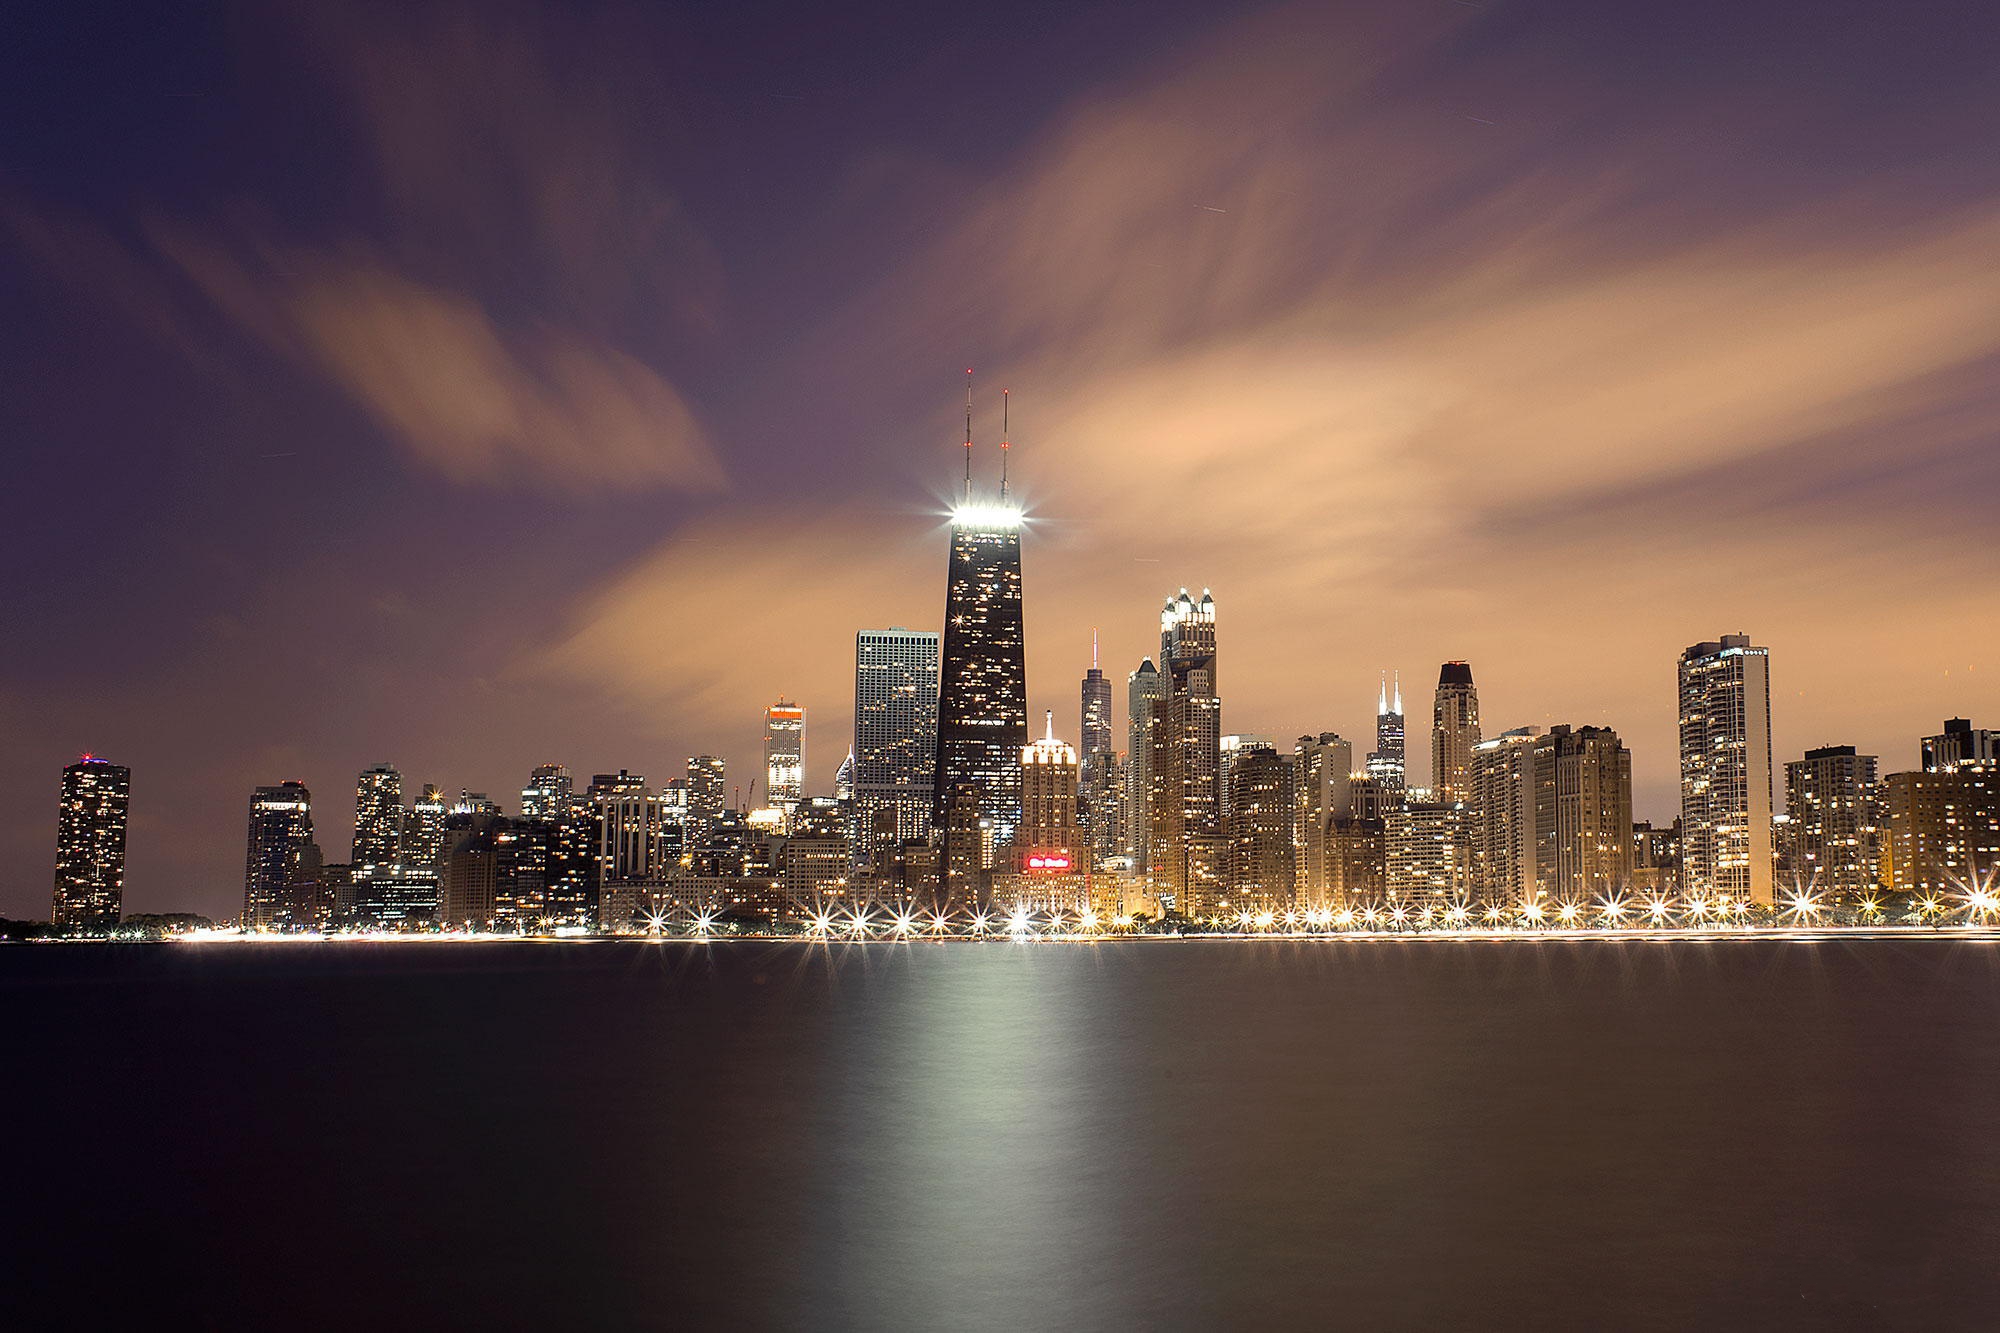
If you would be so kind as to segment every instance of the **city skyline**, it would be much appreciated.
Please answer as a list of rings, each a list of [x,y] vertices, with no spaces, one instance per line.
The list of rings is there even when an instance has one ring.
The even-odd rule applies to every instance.
[[[1908,26],[1794,5],[1618,12],[1576,3],[1530,13],[1364,14],[1164,6],[1136,25],[1081,6],[997,38],[1018,76],[1003,100],[953,97],[930,41],[868,12],[810,17],[778,47],[747,18],[697,34],[643,15],[619,33],[494,11],[452,26],[387,12],[356,28],[269,18],[232,37],[194,20],[111,73],[81,71],[49,27],[18,34],[20,122],[50,129],[10,144],[0,261],[21,292],[22,332],[0,347],[16,466],[0,532],[17,588],[0,711],[19,760],[0,775],[0,905],[15,915],[47,911],[51,776],[90,748],[135,772],[126,910],[230,910],[245,792],[293,776],[320,793],[387,757],[412,781],[512,794],[535,763],[671,777],[690,754],[719,754],[737,786],[759,771],[757,713],[782,693],[810,709],[815,737],[850,732],[852,634],[861,626],[935,627],[964,365],[980,370],[979,437],[998,439],[1000,385],[1014,388],[1030,529],[1026,715],[1070,715],[1093,625],[1114,687],[1153,646],[1149,610],[1178,586],[1215,588],[1228,632],[1227,728],[1280,737],[1335,730],[1366,755],[1379,672],[1402,669],[1417,731],[1436,662],[1476,664],[1483,727],[1609,725],[1633,753],[1636,813],[1662,823],[1679,808],[1670,662],[1700,636],[1744,630],[1772,649],[1774,762],[1849,743],[1895,772],[1913,729],[1996,715],[1992,447],[2000,175],[1978,130],[1993,92],[1975,53],[1992,14]],[[738,74],[691,92],[638,71],[689,49]],[[813,746],[805,786],[827,790],[842,747]],[[324,74],[328,104],[308,111],[275,91]],[[437,373],[405,376],[385,347],[430,348]],[[1783,116],[1738,117],[1781,77]],[[352,812],[343,800],[314,814],[337,846]],[[865,65],[881,79],[858,98],[840,71]]]

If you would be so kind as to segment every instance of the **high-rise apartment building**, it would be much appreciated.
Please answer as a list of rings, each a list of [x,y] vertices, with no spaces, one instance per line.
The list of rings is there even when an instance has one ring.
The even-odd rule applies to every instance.
[[[556,823],[566,816],[573,798],[573,779],[568,769],[562,764],[550,763],[535,767],[521,793],[521,813],[523,818],[544,823]]]
[[[857,864],[869,865],[883,848],[928,838],[932,832],[939,697],[939,634],[896,628],[860,631],[855,638],[855,730],[852,753],[853,856]]]
[[[649,789],[643,776],[620,769],[619,773],[595,775],[587,793],[595,812],[599,836],[599,925],[608,930],[626,930],[649,904],[653,887],[669,870],[665,813],[661,797]]]
[[[1455,802],[1408,802],[1388,810],[1384,817],[1385,892],[1391,900],[1414,905],[1449,905],[1467,900],[1472,894],[1472,813],[1466,805]]]
[[[698,755],[689,758],[686,765],[687,810],[690,840],[698,842],[705,839],[708,830],[721,819],[728,804],[726,765],[721,757],[710,755]]]
[[[993,504],[973,504],[969,491],[966,502],[954,511],[942,645],[933,816],[940,824],[955,791],[969,786],[985,824],[1000,841],[1010,839],[1021,818],[1020,751],[1027,742],[1024,642],[1022,613],[1021,512],[1003,499]]]
[[[1464,803],[1470,799],[1472,753],[1481,740],[1478,698],[1469,663],[1452,660],[1441,665],[1434,703],[1432,742],[1432,800],[1442,804]]]
[[[1877,780],[1877,757],[1858,754],[1854,746],[1831,746],[1806,751],[1803,758],[1785,765],[1786,793],[1793,864],[1792,881],[1785,884],[1816,895],[1829,904],[1854,905],[1868,897],[1876,887],[1879,856],[1876,838],[1875,792]]]
[[[302,781],[288,780],[278,785],[256,787],[250,803],[242,927],[247,930],[302,929],[318,926],[300,892],[305,872],[316,870],[319,858],[313,828],[310,791]]]
[[[1155,713],[1155,704],[1164,706],[1167,685],[1151,659],[1145,659],[1128,677],[1128,749],[1124,774],[1123,820],[1125,827],[1125,850],[1135,874],[1144,875],[1149,869],[1151,760],[1154,730],[1164,725],[1164,712]]]
[[[433,784],[424,784],[418,797],[411,805],[402,843],[402,856],[406,868],[421,870],[434,876],[443,856],[443,832],[447,809],[441,790]]]
[[[1923,738],[1921,745],[1921,769],[1926,772],[1948,772],[1966,768],[2000,768],[2000,731],[1972,727],[1969,719],[1955,718],[1946,720],[1942,734]]]
[[[1679,658],[1679,736],[1682,807],[1682,888],[1695,897],[1727,896],[1767,905],[1773,902],[1772,778],[1768,649],[1751,645],[1748,635],[1725,635],[1720,640],[1691,645]]]
[[[378,764],[362,771],[357,779],[355,816],[351,861],[354,873],[364,878],[388,872],[400,862],[405,811],[402,802],[402,776],[392,765]]]
[[[116,926],[121,918],[130,794],[130,769],[88,755],[64,769],[59,810],[52,919],[57,926],[104,929]]]
[[[1531,728],[1508,732],[1484,742],[1474,751],[1473,784],[1475,799],[1473,866],[1475,892],[1486,901],[1508,906],[1542,901],[1584,904],[1629,891],[1633,861],[1631,758],[1614,731],[1604,728],[1558,726],[1541,735]]]
[[[1377,748],[1368,757],[1364,771],[1379,783],[1386,803],[1392,805],[1402,802],[1407,785],[1405,717],[1398,676],[1394,683],[1392,697],[1390,680],[1384,679],[1379,697],[1376,724]]]
[[[766,710],[764,750],[767,805],[788,813],[798,805],[804,794],[804,744],[805,710],[790,700],[782,698]]]
[[[1227,861],[1224,886],[1230,910],[1283,912],[1293,905],[1296,883],[1296,764],[1266,740],[1255,740],[1232,746],[1228,762],[1228,800],[1226,817]]]
[[[1330,870],[1328,835],[1335,821],[1348,818],[1351,812],[1353,765],[1352,744],[1331,731],[1298,738],[1292,758],[1295,769],[1297,906],[1308,911],[1330,907],[1338,900]]]
[[[1881,887],[1918,899],[1937,896],[1954,908],[1963,907],[1971,892],[2000,890],[2000,770],[1971,763],[1948,770],[1891,774],[1882,782],[1879,795]]]

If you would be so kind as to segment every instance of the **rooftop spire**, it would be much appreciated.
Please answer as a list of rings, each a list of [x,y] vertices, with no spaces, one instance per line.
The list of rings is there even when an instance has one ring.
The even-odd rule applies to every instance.
[[[1007,465],[1008,453],[1010,448],[1008,419],[1009,400],[1010,390],[1003,388],[1003,437],[1000,445],[1002,453],[1000,483],[1000,498],[1004,505],[1008,495]]]
[[[1053,709],[1045,710],[1046,726],[1046,739],[1052,743],[1056,740],[1053,733]]]
[[[1097,627],[1093,627],[1092,640],[1092,660],[1091,665],[1093,670],[1099,669],[1100,664],[1099,657],[1099,639]]]
[[[964,498],[966,503],[970,504],[972,497],[972,479],[971,470],[973,439],[972,428],[972,381],[973,369],[968,367],[966,371],[967,378],[966,384],[965,430]]]
[[[1387,675],[1386,670],[1382,675],[1381,687],[1378,696],[1378,716],[1385,715],[1389,711],[1388,704]]]
[[[1400,691],[1400,674],[1399,670],[1394,673],[1394,712],[1399,716],[1404,712]]]

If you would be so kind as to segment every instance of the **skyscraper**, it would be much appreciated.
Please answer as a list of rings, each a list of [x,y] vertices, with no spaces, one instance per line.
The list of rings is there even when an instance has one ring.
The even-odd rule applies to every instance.
[[[1679,658],[1679,738],[1682,805],[1682,886],[1685,893],[1703,898],[1724,895],[1768,905],[1773,901],[1772,770],[1768,649],[1752,646],[1747,635],[1724,635],[1721,640],[1692,645]]]
[[[698,843],[704,840],[716,821],[720,820],[727,804],[726,767],[723,758],[710,755],[697,755],[688,759],[686,767],[688,834],[691,841]]]
[[[1197,896],[1195,865],[1213,866],[1213,888],[1219,889],[1226,852],[1222,846],[1221,712],[1215,602],[1207,590],[1197,603],[1185,588],[1167,600],[1161,614],[1161,653],[1165,691],[1163,725],[1154,732],[1148,772],[1149,838],[1148,869],[1159,893],[1176,897],[1178,910],[1191,915],[1190,901]],[[1204,852],[1197,840],[1207,840],[1215,844]]]
[[[1452,660],[1441,665],[1434,703],[1431,783],[1434,801],[1448,804],[1465,802],[1469,799],[1472,755],[1481,738],[1477,693],[1469,664]]]
[[[1093,633],[1091,666],[1081,681],[1080,696],[1081,777],[1080,782],[1080,816],[1088,868],[1103,869],[1110,860],[1123,854],[1122,795],[1116,748],[1114,744],[1112,688],[1099,663],[1097,636]]]
[[[1881,884],[1895,893],[1920,897],[1937,895],[1957,909],[1976,889],[1992,893],[2000,879],[2000,770],[1969,764],[1946,770],[1895,774],[1885,779],[1880,790]]]
[[[1831,746],[1806,751],[1803,758],[1785,765],[1787,807],[1794,858],[1794,873],[1802,886],[1832,904],[1854,905],[1866,898],[1876,886],[1877,860],[1875,799],[1877,757],[1859,755],[1854,746]]]
[[[764,743],[766,804],[788,813],[803,799],[805,710],[790,700],[782,698],[766,710]]]
[[[1238,910],[1283,912],[1293,905],[1296,876],[1296,765],[1266,740],[1235,746],[1228,759],[1228,798],[1226,816],[1227,854],[1226,889],[1229,908]]]
[[[88,755],[64,769],[59,811],[52,919],[56,925],[93,929],[114,927],[121,919],[130,787],[130,769]]]
[[[1093,632],[1092,662],[1081,683],[1081,740],[1080,759],[1086,769],[1093,758],[1113,749],[1112,684],[1100,668],[1097,639]]]
[[[968,465],[966,497],[950,517],[952,533],[942,645],[933,817],[941,824],[954,790],[972,787],[978,808],[997,840],[1008,840],[1021,820],[1020,751],[1027,743],[1023,620],[1022,615],[1021,511],[1007,498],[1004,480],[997,502],[975,504],[970,481],[970,410],[968,402]]]
[[[884,630],[862,630],[855,637],[855,731],[852,755],[852,782],[854,809],[853,856],[858,864],[869,864],[882,846],[929,838],[932,829],[939,698],[939,635],[894,627]]]
[[[1076,820],[1079,783],[1078,755],[1074,748],[1054,736],[1052,713],[1048,715],[1045,736],[1020,750],[1019,759],[1023,774],[1023,817],[1016,836],[1016,862],[1024,872],[1049,871],[1081,874],[1084,868],[1078,853],[1081,840]]]
[[[1398,675],[1395,682],[1392,702],[1389,679],[1384,679],[1379,697],[1377,719],[1377,746],[1366,762],[1365,772],[1380,784],[1387,804],[1401,803],[1407,784],[1405,719]]]
[[[247,930],[300,929],[315,926],[308,904],[300,900],[301,871],[315,868],[318,850],[314,841],[310,791],[302,781],[288,780],[278,785],[256,787],[250,803],[242,927]]]
[[[352,843],[351,863],[355,874],[366,877],[387,871],[400,862],[404,814],[400,774],[392,765],[378,764],[362,771],[357,780],[355,822]]]
[[[549,763],[535,767],[521,793],[522,818],[545,823],[555,823],[566,817],[573,795],[573,779],[568,769],[562,764]]]
[[[1330,872],[1328,835],[1335,821],[1346,819],[1351,812],[1352,744],[1334,732],[1326,732],[1298,738],[1292,758],[1295,769],[1297,906],[1312,911],[1332,905],[1335,900]]]
[[[1481,744],[1475,752],[1474,783],[1478,799],[1473,843],[1476,886],[1481,898],[1504,905],[1565,902],[1583,905],[1628,890],[1633,866],[1631,758],[1616,733],[1606,728],[1557,726],[1538,736],[1531,728],[1512,731]]]
[[[1145,659],[1128,677],[1128,751],[1126,760],[1123,810],[1126,838],[1126,851],[1135,874],[1144,875],[1149,867],[1150,823],[1150,772],[1153,728],[1163,724],[1163,715],[1156,721],[1153,707],[1165,702],[1166,684],[1150,659]]]

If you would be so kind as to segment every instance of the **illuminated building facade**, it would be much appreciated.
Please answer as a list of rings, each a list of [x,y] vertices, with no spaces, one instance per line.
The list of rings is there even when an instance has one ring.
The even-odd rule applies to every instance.
[[[380,873],[391,873],[401,860],[401,844],[405,812],[402,803],[402,776],[393,766],[381,764],[363,770],[357,779],[355,824],[353,833],[351,863],[354,873],[364,878]]]
[[[121,919],[130,795],[130,769],[87,755],[80,761],[64,768],[59,811],[52,919],[55,925],[88,929],[110,929]]]
[[[558,822],[568,813],[573,797],[573,779],[565,765],[551,763],[535,767],[521,793],[521,813],[523,818],[548,823]]]
[[[1924,772],[1948,772],[1966,768],[2000,768],[2000,731],[1972,727],[1968,719],[1956,718],[1946,720],[1942,734],[1923,738],[1921,745],[1921,767]]]
[[[727,780],[725,760],[709,754],[690,757],[686,765],[687,813],[690,840],[698,842],[705,838],[709,828],[721,818],[727,806]]]
[[[1858,754],[1854,746],[1833,746],[1810,750],[1784,767],[1792,868],[1784,888],[1803,888],[1830,905],[1853,906],[1866,898],[1875,890],[1879,866],[1875,803],[1877,757]]]
[[[1303,910],[1317,910],[1333,906],[1336,900],[1328,859],[1328,833],[1335,820],[1347,818],[1351,810],[1352,744],[1331,731],[1298,738],[1292,758],[1295,769],[1297,904]]]
[[[1768,650],[1751,644],[1747,635],[1726,635],[1720,640],[1692,645],[1679,658],[1679,740],[1682,807],[1682,888],[1696,897],[1726,896],[1767,905],[1773,901],[1772,768]]]
[[[1123,776],[1114,741],[1113,698],[1112,684],[1099,665],[1096,638],[1093,634],[1092,664],[1082,680],[1080,689],[1081,785],[1079,801],[1084,847],[1090,869],[1106,869],[1125,854],[1123,819]]]
[[[1455,802],[1407,802],[1384,813],[1384,879],[1387,898],[1413,904],[1448,904],[1469,899],[1472,892],[1472,813],[1466,805]]]
[[[1134,874],[1144,875],[1149,868],[1151,755],[1154,747],[1154,730],[1164,724],[1164,713],[1155,714],[1155,704],[1165,704],[1166,683],[1150,659],[1145,659],[1128,677],[1128,749],[1124,774],[1123,820],[1125,827],[1125,850]]]
[[[307,895],[301,891],[318,867],[319,857],[314,839],[310,792],[304,783],[294,780],[255,789],[250,803],[242,928],[255,931],[313,928],[316,924]]]
[[[1487,901],[1509,906],[1538,902],[1573,903],[1582,906],[1629,891],[1633,865],[1631,757],[1615,732],[1605,728],[1556,726],[1543,735],[1524,728],[1482,743],[1475,753],[1474,786],[1478,800],[1473,842],[1475,890]]]
[[[927,839],[932,835],[939,699],[939,634],[896,628],[862,631],[855,636],[855,729],[852,753],[853,855],[857,864],[871,864],[882,850],[906,841]]]
[[[1228,761],[1226,902],[1231,910],[1283,912],[1293,905],[1296,876],[1295,820],[1297,815],[1295,764],[1267,741],[1235,745]]]
[[[1215,602],[1207,590],[1197,603],[1185,588],[1166,602],[1161,614],[1161,653],[1164,700],[1151,706],[1161,722],[1150,730],[1147,782],[1149,828],[1147,870],[1156,892],[1187,916],[1219,899],[1228,861],[1222,825],[1221,720]]]
[[[968,504],[954,510],[942,646],[933,815],[941,824],[946,806],[960,789],[969,787],[994,838],[1010,839],[1021,818],[1020,751],[1027,742],[1021,551],[1021,514],[1005,504],[986,506]]]
[[[664,804],[660,796],[649,790],[643,776],[621,770],[616,774],[595,775],[587,792],[595,812],[599,839],[598,924],[609,931],[629,928],[649,904],[645,886],[656,882],[669,870]]]
[[[440,789],[433,784],[425,784],[416,800],[412,802],[402,842],[402,857],[405,869],[423,872],[434,877],[444,852],[443,837],[446,806]]]
[[[1635,823],[1633,834],[1633,867],[1631,885],[1633,895],[1639,897],[1671,897],[1678,893],[1680,860],[1679,849],[1679,822],[1660,829],[1648,822]]]
[[[805,710],[790,700],[782,698],[766,710],[764,750],[767,805],[789,814],[803,798],[804,778],[804,742]]]
[[[1897,773],[1883,780],[1879,795],[1881,887],[1917,899],[1935,896],[1957,908],[1975,891],[1994,892],[2000,872],[2000,769],[1969,764],[1949,771]]]
[[[1453,661],[1441,665],[1434,703],[1432,741],[1432,793],[1434,801],[1445,804],[1464,803],[1470,800],[1472,753],[1481,740],[1478,698],[1469,663]]]

